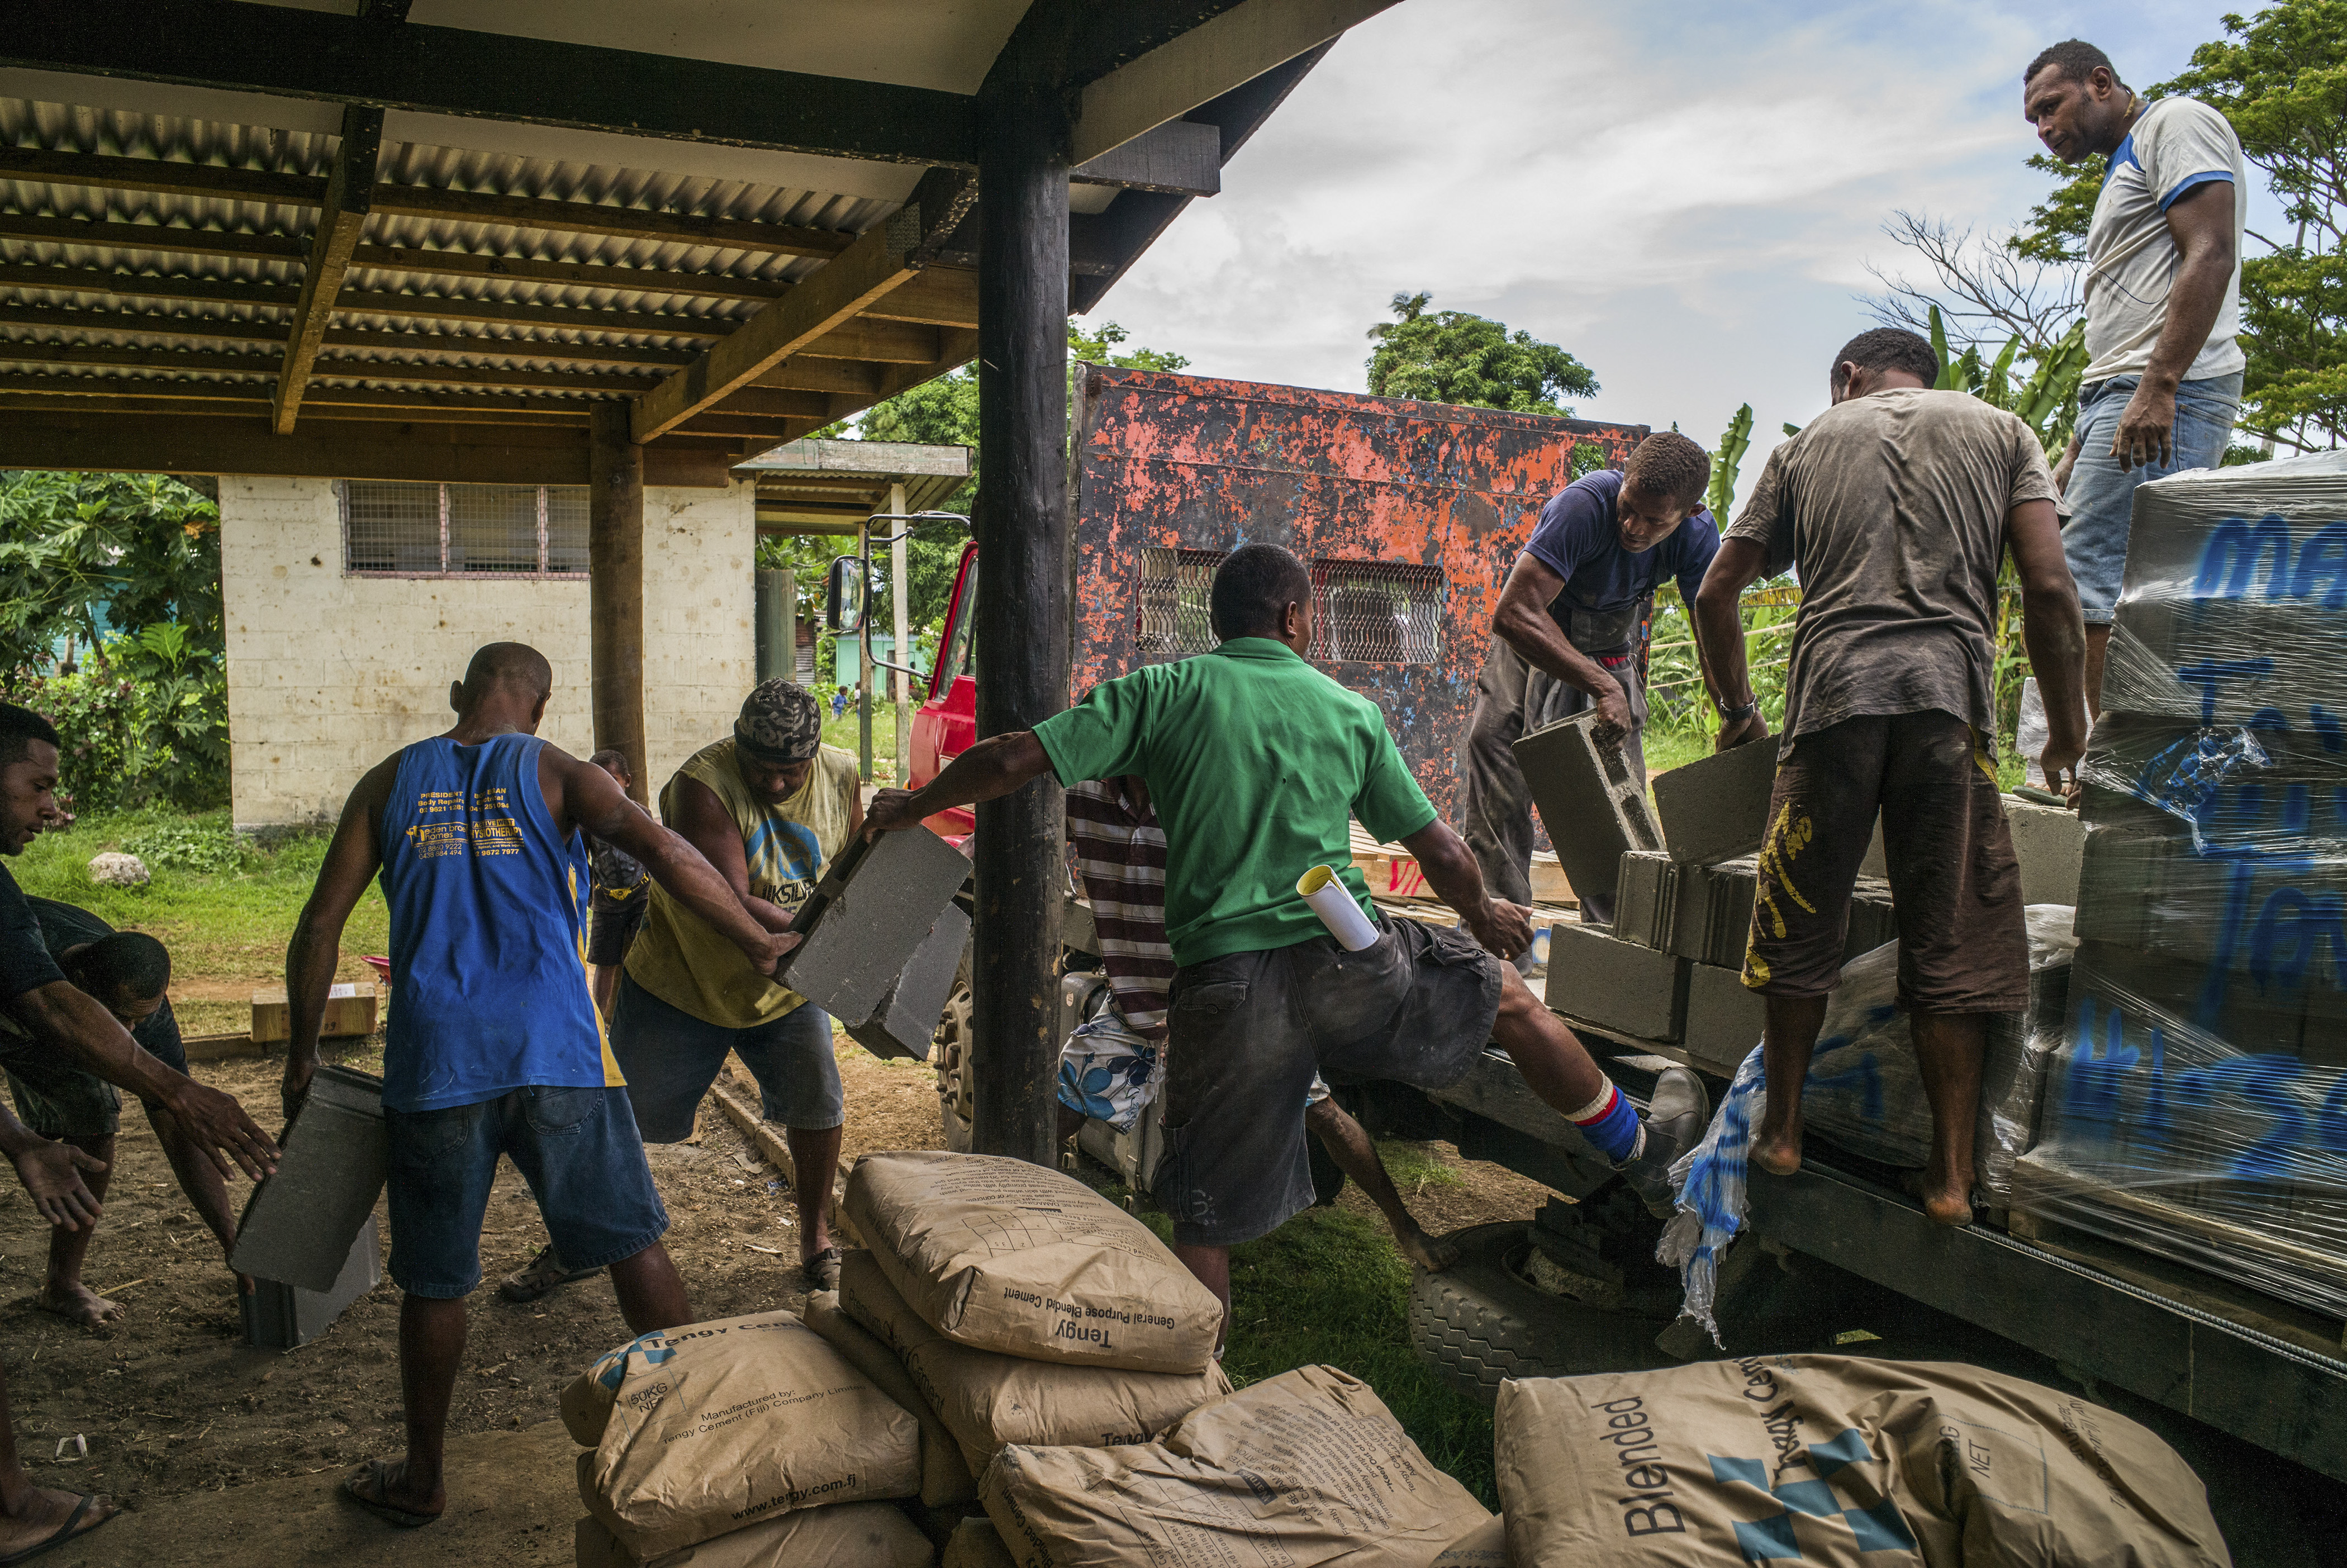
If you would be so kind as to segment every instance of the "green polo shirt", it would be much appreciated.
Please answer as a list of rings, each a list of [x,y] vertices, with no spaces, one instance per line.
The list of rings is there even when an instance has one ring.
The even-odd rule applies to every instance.
[[[1296,892],[1296,879],[1315,866],[1336,866],[1365,911],[1374,915],[1365,880],[1352,866],[1348,815],[1381,840],[1398,840],[1430,825],[1437,813],[1410,775],[1375,703],[1338,685],[1280,641],[1245,637],[1178,662],[1149,666],[1094,688],[1081,703],[1039,724],[1034,731],[1062,784],[1134,774],[1144,777],[1167,841],[1165,919],[1174,958],[1185,966],[1233,952],[1278,949],[1327,933],[1318,917]]]

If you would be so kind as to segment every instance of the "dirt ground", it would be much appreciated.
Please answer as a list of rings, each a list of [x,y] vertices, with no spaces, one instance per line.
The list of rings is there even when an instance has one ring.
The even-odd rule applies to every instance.
[[[143,1115],[127,1111],[113,1184],[84,1275],[88,1284],[126,1306],[124,1318],[96,1332],[74,1327],[34,1307],[48,1234],[15,1183],[0,1184],[0,1334],[19,1445],[36,1482],[112,1494],[142,1512],[192,1495],[280,1482],[267,1490],[304,1500],[355,1462],[401,1447],[395,1338],[399,1295],[387,1279],[313,1343],[287,1354],[245,1348],[231,1283],[212,1240],[179,1191]],[[523,1307],[497,1300],[493,1282],[528,1261],[542,1239],[532,1201],[509,1165],[495,1185],[481,1246],[486,1287],[472,1298],[471,1337],[451,1420],[451,1435],[509,1433],[516,1458],[540,1446],[560,1389],[600,1352],[629,1337],[607,1283],[589,1280]],[[652,1147],[650,1161],[674,1224],[667,1240],[703,1319],[800,1305],[795,1222],[786,1185],[712,1100],[705,1103],[698,1144]],[[880,1062],[850,1045],[840,1051],[848,1111],[845,1152],[941,1145],[933,1077],[924,1065]],[[1456,1173],[1404,1193],[1430,1231],[1530,1214],[1546,1191],[1497,1167],[1464,1163],[1444,1144],[1429,1151]],[[520,1544],[466,1561],[522,1563],[569,1559],[568,1526],[549,1536],[546,1519],[576,1515],[565,1469],[533,1482],[500,1537]],[[234,1093],[267,1126],[277,1121],[275,1059],[197,1063],[198,1077]],[[157,1563],[139,1532],[112,1526],[59,1563]],[[1371,1212],[1350,1189],[1339,1203]],[[341,1053],[364,1066],[370,1052]]]

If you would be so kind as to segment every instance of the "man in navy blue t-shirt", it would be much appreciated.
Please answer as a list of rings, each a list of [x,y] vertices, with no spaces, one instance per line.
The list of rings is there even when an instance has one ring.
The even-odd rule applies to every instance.
[[[1642,777],[1646,635],[1655,589],[1666,579],[1675,579],[1690,605],[1718,546],[1718,529],[1702,502],[1709,479],[1709,456],[1696,442],[1667,431],[1642,441],[1621,471],[1600,470],[1576,480],[1551,499],[1502,589],[1467,743],[1462,749],[1467,839],[1495,897],[1530,903],[1529,869],[1534,837],[1531,798],[1511,748],[1525,732],[1596,707]],[[1579,889],[1584,920],[1611,921],[1613,889]],[[1728,714],[1729,726],[1758,723],[1757,714]]]

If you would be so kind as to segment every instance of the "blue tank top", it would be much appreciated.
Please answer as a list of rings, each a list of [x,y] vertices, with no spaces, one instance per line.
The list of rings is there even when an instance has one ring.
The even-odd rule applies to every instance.
[[[538,776],[539,738],[508,733],[469,746],[438,736],[404,749],[384,814],[382,884],[389,907],[392,999],[385,1049],[384,1104],[392,1112],[413,1112],[481,1102],[527,1086],[619,1087],[625,1082],[605,1043],[586,968],[583,926],[589,879],[583,835],[562,838],[548,811]]]

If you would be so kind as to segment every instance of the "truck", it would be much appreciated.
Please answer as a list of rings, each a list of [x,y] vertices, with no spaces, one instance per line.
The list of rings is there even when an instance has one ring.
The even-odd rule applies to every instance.
[[[1244,541],[1278,541],[1308,560],[1325,620],[1314,662],[1378,703],[1414,774],[1445,818],[1456,817],[1455,745],[1465,728],[1501,584],[1549,496],[1592,466],[1618,466],[1646,428],[1083,364],[1074,376],[1069,491],[1074,548],[1071,698],[1134,667],[1206,651],[1205,589],[1221,555]],[[1929,1223],[1892,1171],[1812,1135],[1799,1175],[1753,1184],[1747,1227],[1722,1264],[1718,1310],[1727,1354],[1788,1351],[1849,1332],[1862,1353],[1877,1325],[1928,1322],[1936,1345],[1962,1343],[1966,1358],[2067,1378],[2158,1428],[2190,1457],[2223,1433],[2304,1484],[2288,1495],[2347,1500],[2347,1383],[2340,1325],[2244,1285],[2135,1249],[2002,1214],[1961,1231]],[[1532,1093],[1503,1052],[1490,1047],[1461,1082],[1434,1093],[1378,1083],[1343,1091],[1350,1109],[1378,1135],[1442,1141],[1546,1185],[1553,1195],[1532,1220],[1462,1232],[1460,1265],[1413,1279],[1409,1320],[1415,1348],[1460,1388],[1490,1399],[1502,1378],[1655,1366],[1720,1352],[1678,1323],[1679,1277],[1654,1261],[1659,1228],[1570,1124]],[[965,548],[940,650],[912,731],[912,784],[921,784],[976,737],[969,627],[981,563]],[[1695,1067],[1717,1098],[1755,1039],[1688,1037],[1666,1046],[1596,1028],[1549,997],[1635,1100],[1672,1063]],[[935,1058],[948,1140],[967,1145],[967,989],[948,1008]],[[1156,1160],[1158,1131],[1149,1117],[1131,1134],[1087,1123],[1079,1146],[1141,1189]],[[1062,1019],[1080,1020],[1102,987],[1085,910],[1070,891]],[[960,813],[929,824],[950,836],[972,830]]]

